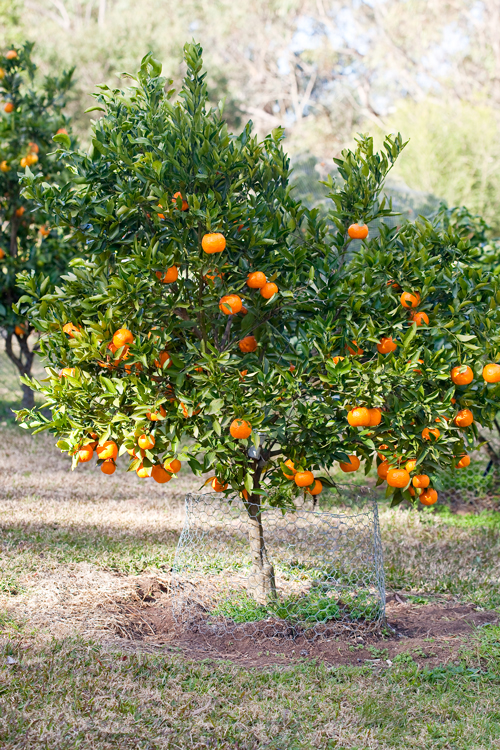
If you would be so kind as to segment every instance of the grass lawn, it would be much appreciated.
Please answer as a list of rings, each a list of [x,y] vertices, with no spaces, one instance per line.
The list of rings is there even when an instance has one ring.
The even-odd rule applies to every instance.
[[[221,748],[291,750],[295,748],[394,749],[432,748],[467,749],[500,748],[500,628],[490,624],[470,630],[466,635],[422,639],[422,648],[408,648],[389,658],[383,641],[354,664],[333,664],[305,657],[254,667],[227,659],[189,658],[171,643],[163,646],[132,636],[126,629],[126,609],[136,602],[143,579],[167,582],[182,519],[182,500],[187,490],[199,488],[199,481],[183,470],[179,479],[161,487],[119,470],[110,478],[88,465],[69,473],[68,462],[44,435],[32,438],[9,424],[0,431],[0,748],[92,749]],[[443,601],[500,611],[500,512],[458,515],[445,512],[382,509],[381,520],[388,590],[416,608]]]

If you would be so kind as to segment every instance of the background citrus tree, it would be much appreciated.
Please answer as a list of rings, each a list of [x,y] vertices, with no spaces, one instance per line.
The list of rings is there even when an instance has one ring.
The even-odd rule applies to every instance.
[[[22,375],[30,375],[35,352],[28,340],[32,327],[27,319],[14,312],[13,306],[21,295],[16,285],[16,275],[24,269],[32,270],[48,279],[47,284],[56,282],[67,267],[67,262],[73,253],[71,245],[64,241],[60,231],[54,228],[44,206],[36,206],[21,196],[20,177],[27,167],[44,180],[61,181],[64,177],[64,166],[58,157],[53,155],[54,147],[52,137],[60,128],[67,132],[68,122],[62,112],[72,76],[72,71],[63,74],[58,78],[46,77],[40,85],[34,85],[35,67],[31,58],[33,44],[25,44],[23,48],[7,50],[0,58],[0,96],[2,101],[0,121],[0,328],[4,334],[6,353]],[[30,408],[33,404],[33,391],[23,383],[23,405]],[[17,351],[13,347],[13,341],[17,341]]]
[[[55,223],[85,245],[86,254],[71,261],[71,270],[57,288],[32,272],[17,276],[24,293],[16,307],[42,333],[41,348],[49,363],[47,381],[24,380],[45,395],[52,418],[25,409],[17,415],[26,427],[56,433],[59,447],[73,455],[74,466],[96,455],[103,473],[112,474],[119,455],[129,454],[129,471],[167,483],[186,459],[195,473],[213,472],[212,486],[217,492],[240,493],[248,511],[253,566],[248,587],[260,602],[274,593],[274,573],[265,549],[261,512],[263,501],[287,509],[301,491],[317,494],[334,480],[329,471],[337,460],[345,473],[358,469],[363,458],[368,469],[378,450],[395,503],[416,493],[425,504],[434,501],[428,473],[459,459],[474,438],[474,426],[462,429],[452,423],[458,409],[474,406],[475,419],[490,420],[497,392],[480,381],[481,360],[496,356],[496,286],[467,263],[469,244],[459,233],[425,221],[391,229],[382,223],[391,212],[382,195],[385,177],[403,147],[401,136],[386,138],[382,154],[374,153],[372,139],[360,136],[357,149],[335,160],[343,181],[330,187],[334,207],[328,220],[303,208],[289,187],[289,164],[281,146],[281,129],[259,142],[248,124],[238,137],[228,134],[221,108],[209,109],[199,46],[186,45],[187,76],[175,102],[156,61],[148,54],[132,87],[125,92],[102,87],[96,105],[105,115],[95,123],[90,153],[75,152],[64,132],[54,138],[62,145],[58,155],[69,165],[73,179],[65,185],[49,184],[27,170],[25,196],[52,211]],[[451,366],[464,365],[471,354],[477,378],[468,386],[456,386],[450,378]],[[380,221],[379,235],[368,240],[368,223]],[[434,428],[438,418],[440,435],[421,432]],[[411,458],[415,465],[408,469],[401,465]]]

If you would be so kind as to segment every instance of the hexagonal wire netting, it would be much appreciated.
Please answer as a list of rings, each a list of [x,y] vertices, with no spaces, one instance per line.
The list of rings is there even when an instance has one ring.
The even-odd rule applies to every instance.
[[[368,489],[356,487],[331,490],[336,503],[332,510],[301,507],[285,513],[275,508],[264,508],[261,513],[264,541],[259,551],[265,565],[257,571],[249,540],[252,525],[244,501],[235,496],[229,499],[213,494],[187,494],[185,523],[177,548],[172,571],[173,618],[186,629],[207,635],[230,635],[236,639],[252,637],[299,637],[328,639],[378,629],[385,620],[385,592],[381,541],[376,502]]]

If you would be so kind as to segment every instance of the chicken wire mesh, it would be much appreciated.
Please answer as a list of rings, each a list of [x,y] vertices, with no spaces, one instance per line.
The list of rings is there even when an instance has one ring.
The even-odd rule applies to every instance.
[[[436,484],[441,502],[449,503],[462,503],[475,505],[479,502],[499,497],[499,480],[498,475],[494,470],[486,471],[486,465],[482,462],[474,462],[467,467],[457,470],[442,471],[439,475]]]
[[[302,507],[285,513],[275,508],[265,508],[260,513],[264,538],[257,557],[249,542],[253,523],[244,501],[235,496],[229,499],[213,494],[188,494],[185,503],[185,522],[177,548],[172,571],[172,607],[175,620],[188,630],[207,635],[231,636],[236,639],[266,637],[299,637],[328,639],[380,628],[385,618],[385,593],[382,550],[376,502],[368,490],[338,488],[329,493],[335,504],[331,510]]]

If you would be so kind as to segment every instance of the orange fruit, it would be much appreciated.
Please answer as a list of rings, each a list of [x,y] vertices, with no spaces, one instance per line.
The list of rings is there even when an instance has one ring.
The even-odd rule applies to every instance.
[[[429,488],[419,495],[419,500],[423,505],[428,506],[435,504],[438,498],[438,494],[435,489]]]
[[[258,346],[258,342],[254,336],[247,336],[239,341],[239,347],[242,353],[247,353],[254,352]]]
[[[315,480],[312,472],[308,471],[297,471],[294,476],[294,481],[298,487],[307,487],[313,484]]]
[[[28,146],[30,150],[30,152],[37,154],[39,153],[39,146],[34,142],[29,142]]]
[[[474,419],[472,411],[466,408],[458,412],[454,420],[455,424],[460,428],[469,426],[473,423]]]
[[[75,368],[66,368],[68,367],[61,369],[59,373],[59,377],[63,377],[70,376],[74,377],[75,375]]]
[[[363,354],[364,352],[365,351],[358,347],[356,351],[348,345],[347,346],[348,353],[354,356],[359,355],[359,356]],[[352,340],[352,344],[357,347],[357,342]]]
[[[400,291],[401,287],[400,286],[395,280],[391,279],[388,282],[387,280],[386,286],[391,286],[394,290],[399,291]]]
[[[294,467],[294,463],[289,459],[288,460],[284,462],[285,466],[293,473],[289,474],[286,474],[283,470],[283,473],[286,478],[291,480],[294,479],[294,475],[298,472],[297,471]]]
[[[239,371],[239,380],[242,381],[243,381],[245,377],[248,373],[248,371],[246,368],[245,370]]]
[[[25,158],[28,166],[32,166],[34,164],[38,162],[38,155],[35,153],[29,153]]]
[[[26,330],[24,326],[25,325],[16,325],[14,328],[15,334],[20,337],[25,337],[26,335]]]
[[[252,272],[248,274],[247,282],[247,286],[253,289],[262,289],[266,285],[267,281],[265,274],[262,272],[256,271],[258,272]]]
[[[390,469],[387,474],[387,482],[389,486],[397,488],[404,488],[409,484],[410,480],[410,476],[406,469]]]
[[[377,345],[377,349],[381,354],[385,354],[393,352],[397,349],[397,342],[393,341],[392,337],[382,337],[380,341]]]
[[[353,239],[364,239],[368,236],[369,230],[367,224],[361,224],[355,223],[350,225],[348,229],[348,235]]]
[[[144,450],[148,450],[154,447],[155,443],[155,439],[153,435],[142,434],[138,439],[138,444],[140,448]]]
[[[103,460],[110,459],[116,459],[118,452],[118,448],[117,444],[113,441],[105,441],[103,444],[96,447],[96,451],[98,458]]]
[[[435,428],[434,429],[430,429],[426,427],[427,428],[424,428],[421,434],[422,434],[422,438],[426,440],[431,440],[431,435],[433,436],[435,440],[438,440],[440,436],[440,432],[439,429]]]
[[[186,211],[189,209],[189,205],[187,201],[183,198],[181,193],[179,192],[175,192],[172,198],[172,202],[176,204],[177,204],[177,200],[179,197],[182,201],[182,205],[181,209],[182,211]]]
[[[500,365],[491,363],[485,365],[482,372],[483,379],[488,383],[495,383],[500,382]]]
[[[158,359],[154,359],[154,363],[157,368],[164,369],[165,362],[167,364],[167,369],[172,366],[172,361],[169,353],[165,350],[159,354]]]
[[[7,102],[4,106],[4,111],[7,113],[12,113],[14,110],[14,104],[11,102]]]
[[[41,237],[46,237],[50,235],[50,227],[49,229],[46,225],[42,225],[39,229],[39,233],[43,236]]]
[[[227,483],[223,484],[215,477],[214,477],[211,482],[212,489],[216,492],[221,492],[225,491],[228,487]]]
[[[178,268],[174,265],[169,268],[165,273],[158,271],[156,273],[157,278],[163,283],[166,284],[174,283],[178,278]]]
[[[415,491],[411,485],[408,489],[409,494],[413,497],[416,495]]]
[[[278,291],[277,285],[273,282],[268,282],[260,289],[260,293],[263,298],[267,300],[271,299]]]
[[[116,466],[114,460],[110,458],[109,458],[105,460],[104,460],[100,467],[102,472],[107,475],[110,475],[114,473],[116,469]]]
[[[205,280],[208,279],[211,281],[215,281],[216,278],[220,278],[222,280],[224,273],[217,273],[213,270],[209,270],[203,277]]]
[[[219,308],[224,314],[228,315],[232,315],[237,313],[241,311],[242,305],[242,300],[238,295],[234,294],[230,294],[222,297],[219,302]]]
[[[405,469],[409,472],[415,471],[417,462],[416,459],[410,459],[406,462],[405,467]]]
[[[80,463],[88,462],[92,459],[94,451],[90,444],[86,445],[79,449],[78,454],[78,458]]]
[[[358,470],[360,466],[360,459],[354,455],[349,455],[349,462],[339,462],[339,467],[344,473],[348,473],[353,472]]]
[[[6,160],[2,160],[0,163],[0,171],[5,172],[11,171],[7,161]]]
[[[113,334],[112,342],[117,349],[128,344],[134,344],[134,337],[130,330],[126,328],[120,328]]]
[[[16,209],[15,214],[18,217],[22,217],[25,212],[25,208],[24,206],[20,206],[20,207]]]
[[[17,59],[18,55],[17,51],[12,49],[13,50],[9,50],[5,55],[6,59],[9,60]]]
[[[67,334],[68,334],[70,338],[73,338],[81,333],[81,329],[73,324],[72,322],[69,322],[64,325],[62,330]]]
[[[172,479],[171,474],[166,471],[161,465],[154,465],[151,470],[151,476],[155,482],[160,483],[167,483]]]
[[[341,356],[334,356],[332,359],[333,362],[336,366],[340,360],[341,361],[345,359],[345,357]]]
[[[306,492],[314,496],[318,495],[322,492],[323,486],[320,480],[315,480],[314,484],[312,487],[308,487],[306,488]]]
[[[222,252],[226,246],[226,240],[224,236],[220,233],[208,233],[203,236],[202,241],[202,248],[206,254],[210,254]]]
[[[68,131],[64,128],[59,128],[56,132],[56,134],[64,134],[68,135]]]
[[[362,407],[355,407],[348,412],[347,419],[348,423],[352,426],[370,426],[371,422],[371,417],[369,409]]]
[[[20,160],[20,164],[21,168],[26,168],[24,167],[28,166],[28,162],[25,156]]]
[[[464,455],[460,457],[460,459],[456,465],[457,468],[465,468],[469,466],[471,462],[470,456],[469,456],[465,454]]]
[[[239,419],[235,419],[230,426],[230,433],[233,438],[238,439],[245,439],[249,437],[252,432],[252,427],[247,421]]]
[[[409,292],[402,292],[400,299],[401,305],[406,308],[413,308],[417,307],[420,303],[420,295],[418,292],[414,294]]]
[[[459,385],[467,385],[471,383],[473,379],[474,375],[472,370],[469,366],[465,365],[461,365],[454,367],[451,371],[451,378],[454,384]]]
[[[4,258],[6,254],[4,250],[1,247],[0,249],[0,260]]]
[[[151,476],[152,471],[152,467],[144,467],[142,463],[141,463],[139,467],[136,470],[136,474],[141,478],[147,478]]]
[[[386,444],[382,444],[379,446],[379,450],[389,450],[389,446]],[[386,460],[382,453],[377,452],[377,455],[381,461],[382,461]]]
[[[147,418],[151,421],[158,421],[166,416],[166,411],[162,405],[160,405],[159,410],[154,412],[148,411],[146,415]]]
[[[377,468],[377,472],[378,476],[382,479],[386,479],[387,477],[388,472],[391,468],[389,463],[386,461],[382,461]]]
[[[248,309],[244,306],[242,305],[241,311],[240,311],[242,315],[246,315],[248,313]]]
[[[416,323],[417,327],[419,327],[424,324],[427,325],[429,324],[429,319],[428,315],[424,312],[413,312],[410,317],[410,324],[414,322]]]
[[[164,468],[170,473],[172,474],[176,474],[180,472],[182,464],[181,463],[178,459],[173,459],[169,462],[164,464]]]
[[[369,426],[375,426],[379,425],[382,419],[382,411],[378,408],[368,408],[369,416]]]
[[[242,493],[241,491],[241,496],[246,500],[248,500],[249,495],[246,489],[243,489]]]
[[[429,486],[430,482],[429,476],[425,474],[420,474],[422,475],[417,475],[413,477],[412,483],[415,488],[425,489]]]

